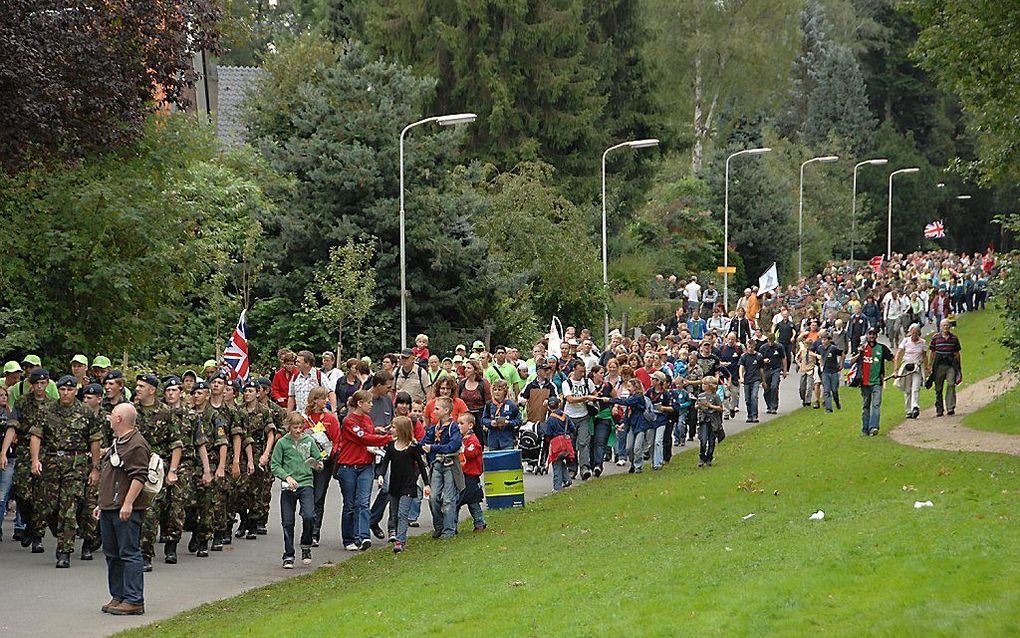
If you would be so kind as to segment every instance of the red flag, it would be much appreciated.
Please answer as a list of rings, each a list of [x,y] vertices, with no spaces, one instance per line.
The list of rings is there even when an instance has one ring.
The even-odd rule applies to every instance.
[[[884,255],[879,255],[874,257],[869,260],[869,266],[876,272],[880,272],[881,268],[884,261]]]
[[[243,382],[247,381],[249,373],[248,343],[246,338],[245,311],[242,312],[236,327],[224,351],[223,358],[225,364],[228,368],[230,379],[239,379]]]

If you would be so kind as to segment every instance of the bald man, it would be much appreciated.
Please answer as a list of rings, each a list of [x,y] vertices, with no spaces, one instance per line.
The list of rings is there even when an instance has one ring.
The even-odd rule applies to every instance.
[[[143,573],[143,559],[140,547],[141,529],[148,503],[142,491],[146,479],[151,452],[149,444],[136,427],[137,410],[131,403],[120,403],[113,408],[110,419],[114,439],[102,464],[99,489],[99,500],[93,514],[99,521],[104,552],[107,561],[109,589],[112,599],[100,609],[113,615],[144,615]]]

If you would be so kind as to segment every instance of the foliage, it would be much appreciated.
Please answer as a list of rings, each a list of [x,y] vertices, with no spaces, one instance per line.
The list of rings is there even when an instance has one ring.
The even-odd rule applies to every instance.
[[[399,305],[398,186],[398,143],[401,126],[421,119],[424,107],[433,99],[435,80],[414,75],[409,68],[370,57],[363,47],[353,42],[343,50],[320,36],[309,35],[282,49],[267,61],[265,79],[249,101],[248,121],[250,136],[274,170],[294,178],[293,193],[277,213],[261,219],[268,237],[267,267],[259,292],[266,297],[283,297],[298,307],[314,271],[328,260],[330,248],[352,237],[370,236],[378,239],[377,288],[378,309],[372,328],[381,331],[380,340],[366,340],[366,347],[374,353],[393,346],[385,334],[394,335]],[[439,325],[456,316],[460,301],[473,295],[471,274],[481,269],[485,251],[475,238],[471,220],[483,199],[473,186],[479,178],[481,167],[457,168],[464,129],[440,130],[433,126],[411,130],[405,141],[408,306],[409,322],[425,326]],[[318,327],[310,325],[301,343],[309,343]]]
[[[220,23],[223,53],[220,58],[220,64],[249,66],[261,64],[268,54],[303,34],[319,28],[326,19],[327,8],[322,0],[276,0],[269,2],[262,0],[222,0],[223,17]]]
[[[1018,119],[1020,104],[1016,89],[1020,82],[1020,68],[1016,63],[1016,51],[1020,49],[1020,34],[1016,28],[1020,21],[1020,7],[1017,3],[992,0],[977,0],[970,2],[954,2],[950,0],[913,0],[910,4],[914,16],[922,28],[912,54],[920,65],[934,76],[940,86],[958,97],[971,120],[978,144],[980,173],[986,180],[1016,181],[1020,175],[1020,126]]]
[[[216,290],[209,279],[222,272],[216,281],[232,290],[236,281],[230,271],[234,256],[254,227],[253,215],[273,210],[256,180],[264,170],[252,155],[240,151],[220,157],[209,132],[186,115],[150,119],[142,137],[126,148],[99,156],[70,169],[33,169],[0,180],[0,225],[19,231],[4,234],[0,298],[13,324],[7,332],[4,350],[38,349],[42,355],[65,355],[72,352],[171,351],[194,362],[211,351],[211,342],[200,350],[179,347],[196,334],[192,316],[207,313],[209,295]]]
[[[48,0],[0,0],[0,95],[4,96],[0,117],[0,167],[9,171],[52,159],[75,159],[125,143],[143,133],[145,121],[156,100],[185,105],[184,92],[196,79],[191,65],[194,52],[217,47],[215,24],[220,11],[212,0],[81,0],[71,3]]]
[[[991,281],[991,290],[1001,305],[1004,328],[1003,342],[1010,351],[1014,368],[1020,369],[1020,250],[1015,250],[1011,253],[1000,257],[999,267],[1001,271],[999,278]],[[1020,236],[1020,213],[997,216],[995,222],[1015,236]]]
[[[326,326],[332,327],[337,336],[336,349],[337,360],[341,360],[344,355],[343,342],[343,333],[345,326],[353,326],[355,333],[360,335],[362,326],[375,304],[375,291],[376,285],[375,268],[371,265],[375,256],[374,238],[362,238],[357,243],[349,237],[346,242],[331,249],[328,264],[323,268],[317,269],[305,292],[304,310],[314,319]],[[360,342],[354,349],[360,357]]]

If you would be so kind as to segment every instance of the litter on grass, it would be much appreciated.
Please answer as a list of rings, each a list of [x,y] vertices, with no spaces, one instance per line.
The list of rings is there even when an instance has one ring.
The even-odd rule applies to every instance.
[[[933,502],[931,500],[922,502],[920,501],[915,501],[914,506],[915,509],[918,509],[926,507],[933,507]]]
[[[749,520],[749,519],[754,517],[755,515],[754,513],[750,513],[743,517],[742,516],[742,520]]]
[[[809,516],[809,520],[824,520],[825,514],[823,510],[819,510]]]

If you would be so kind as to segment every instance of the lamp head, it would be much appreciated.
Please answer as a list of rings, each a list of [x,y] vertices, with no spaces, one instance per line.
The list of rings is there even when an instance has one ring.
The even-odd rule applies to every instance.
[[[477,119],[477,115],[473,113],[463,113],[457,114],[446,115],[438,117],[436,121],[439,125],[444,126],[463,124],[474,122]]]
[[[770,152],[772,149],[769,147],[760,147],[762,148],[749,149],[746,153],[755,155]]]
[[[883,165],[888,163],[888,159],[882,158],[877,158],[875,159],[867,160],[867,164],[872,165]]]
[[[654,138],[644,139],[636,140],[629,142],[626,145],[631,148],[638,149],[643,148],[654,147],[659,145],[659,140]]]
[[[838,161],[839,157],[835,155],[831,155],[829,156],[825,156],[817,158],[817,161],[827,163],[835,162]]]

